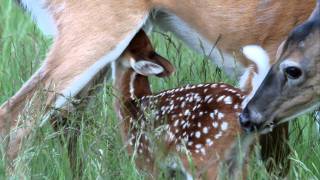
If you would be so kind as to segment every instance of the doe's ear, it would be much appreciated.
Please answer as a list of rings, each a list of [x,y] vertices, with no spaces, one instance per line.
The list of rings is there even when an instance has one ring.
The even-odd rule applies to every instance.
[[[280,45],[277,50],[276,56],[276,60],[278,61],[283,52],[284,46],[286,42],[287,41],[283,41]]]
[[[139,74],[146,76],[155,75],[157,75],[163,72],[164,72],[164,68],[162,66],[152,62],[145,60],[140,60],[138,61],[131,61],[131,66],[134,70],[136,72]]]
[[[320,0],[317,0],[316,6],[309,18],[310,21],[317,19],[319,20],[320,18]]]

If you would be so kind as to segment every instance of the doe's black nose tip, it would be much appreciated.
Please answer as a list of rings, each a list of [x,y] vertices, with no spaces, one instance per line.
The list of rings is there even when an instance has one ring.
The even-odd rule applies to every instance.
[[[254,125],[250,120],[250,115],[248,111],[248,110],[245,109],[240,115],[239,118],[240,124],[244,131],[248,132],[252,132],[254,129]]]

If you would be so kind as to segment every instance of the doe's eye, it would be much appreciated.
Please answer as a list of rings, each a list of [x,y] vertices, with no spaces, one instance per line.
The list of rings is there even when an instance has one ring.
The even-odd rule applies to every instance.
[[[289,66],[288,68],[287,66],[284,70],[285,74],[287,77],[287,78],[292,79],[297,79],[302,76],[302,71],[299,67],[293,66]]]

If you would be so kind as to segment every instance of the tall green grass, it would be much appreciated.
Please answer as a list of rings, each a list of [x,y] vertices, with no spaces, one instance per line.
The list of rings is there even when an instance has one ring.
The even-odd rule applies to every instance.
[[[82,161],[82,167],[77,167],[74,171],[82,171],[81,179],[143,179],[144,175],[136,170],[133,160],[127,154],[119,134],[119,123],[113,110],[113,98],[111,82],[107,82],[103,87],[102,92],[96,94],[93,102],[84,110],[69,115],[72,124],[68,130],[71,134],[77,131],[74,127],[79,126],[80,132],[77,148],[78,154],[77,161]],[[11,0],[0,0],[0,104],[12,96],[39,66],[51,44],[51,40],[43,36],[27,15],[22,12]],[[15,162],[15,171],[11,175],[5,174],[4,158],[0,159],[0,179],[10,178],[17,179],[72,179],[72,171],[68,160],[67,145],[68,139],[62,136],[62,131],[54,132],[49,122],[41,126],[34,127],[29,138],[25,141],[23,151]],[[152,36],[152,41],[158,52],[172,61],[178,70],[173,76],[163,79],[151,78],[153,91],[158,91],[191,83],[215,82],[222,81],[233,84],[236,82],[229,79],[204,56],[193,52],[169,34],[162,34],[155,32]],[[319,138],[311,115],[307,115],[300,118],[291,125],[291,135],[289,143],[292,149],[290,174],[288,179],[320,179],[320,147]],[[249,179],[270,179],[262,163],[257,156],[251,163]]]

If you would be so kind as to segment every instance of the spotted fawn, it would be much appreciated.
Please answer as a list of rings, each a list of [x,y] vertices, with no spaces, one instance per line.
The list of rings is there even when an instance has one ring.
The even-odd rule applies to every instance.
[[[257,65],[248,68],[240,81],[240,89],[226,83],[211,83],[191,85],[164,91],[156,94],[151,92],[148,76],[155,75],[159,77],[169,76],[175,69],[170,62],[155,53],[149,40],[142,30],[135,37],[124,53],[116,63],[115,88],[119,91],[120,95],[116,102],[116,110],[121,121],[122,135],[128,146],[129,154],[136,154],[136,163],[139,168],[146,169],[151,172],[155,173],[155,160],[158,156],[156,148],[160,146],[167,153],[177,153],[183,165],[183,170],[186,178],[190,177],[216,179],[219,174],[219,170],[223,163],[227,165],[227,173],[236,177],[238,172],[242,170],[243,161],[238,161],[239,156],[244,159],[252,142],[252,136],[246,134],[241,130],[238,117],[242,110],[242,106],[246,103],[245,97],[254,93],[256,84],[260,83],[260,77],[265,75],[269,66],[269,59],[264,50],[257,46],[247,46],[243,48],[243,54]],[[195,171],[191,177],[191,164],[187,156],[191,157]]]

